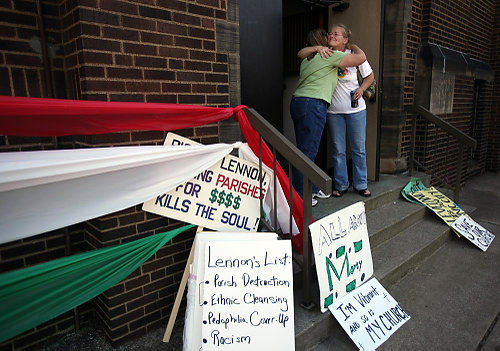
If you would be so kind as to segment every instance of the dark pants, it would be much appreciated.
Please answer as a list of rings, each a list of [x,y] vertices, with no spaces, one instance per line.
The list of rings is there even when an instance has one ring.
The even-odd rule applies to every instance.
[[[294,126],[297,147],[311,160],[314,162],[316,156],[318,152],[322,134],[326,122],[327,104],[325,101],[319,99],[303,97],[293,97],[290,106],[290,111]],[[301,173],[294,169],[293,180],[293,185],[295,189],[302,198],[303,195],[303,181]],[[318,191],[317,187],[313,184],[313,193]]]

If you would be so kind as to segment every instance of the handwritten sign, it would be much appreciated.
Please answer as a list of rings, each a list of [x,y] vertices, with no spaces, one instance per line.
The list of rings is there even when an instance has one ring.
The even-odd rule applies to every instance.
[[[423,190],[411,193],[409,195],[430,209],[440,217],[444,222],[450,226],[455,221],[462,215],[466,213],[451,200],[433,187]]]
[[[208,169],[197,175],[189,181],[144,203],[143,210],[149,212],[216,230],[223,231],[239,231],[256,232],[260,218],[259,208],[261,192],[259,178],[259,170],[256,164],[228,155],[216,164]],[[200,144],[169,132],[165,144],[169,145]],[[269,177],[268,173],[262,173],[262,196],[265,196],[269,183]]]
[[[188,297],[192,296],[192,299],[188,298],[188,304],[186,309],[184,337],[183,350],[199,350],[203,347],[202,339],[203,301],[205,283],[205,252],[208,244],[221,241],[228,242],[236,242],[240,245],[246,246],[247,241],[258,242],[262,247],[273,246],[277,239],[277,234],[268,232],[264,233],[251,233],[239,232],[235,233],[221,232],[202,232],[196,235],[194,257],[189,280],[188,293]]]
[[[275,241],[270,245],[266,245],[261,242],[209,242],[205,248],[203,299],[202,344],[203,350],[294,350],[294,333],[293,282],[291,248],[290,241]]]
[[[456,221],[452,223],[452,228],[462,235],[483,251],[486,251],[495,237],[493,234],[476,222],[473,219],[466,215],[461,215]]]
[[[410,319],[409,314],[404,310],[374,277],[363,285],[329,306],[330,310],[335,317],[360,350],[374,350],[390,337],[399,328]]]
[[[419,178],[411,178],[410,182],[402,189],[401,193],[404,198],[408,201],[417,204],[419,204],[419,202],[412,199],[411,200],[410,194],[418,191],[425,190],[426,188],[427,187],[423,184],[421,179]]]
[[[373,273],[373,265],[368,235],[364,202],[358,202],[319,220],[309,226],[313,245],[320,293],[320,303],[321,311],[325,312],[334,301],[345,295],[370,278]]]

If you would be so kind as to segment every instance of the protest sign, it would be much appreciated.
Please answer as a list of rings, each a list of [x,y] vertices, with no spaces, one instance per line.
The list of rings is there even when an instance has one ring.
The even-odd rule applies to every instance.
[[[452,223],[452,228],[462,235],[483,251],[486,251],[495,237],[493,234],[476,222],[473,219],[466,215],[461,215],[456,221]]]
[[[292,257],[290,241],[273,241],[271,246],[258,241],[241,243],[220,241],[207,244],[205,250],[205,272],[204,279],[202,341],[204,350],[294,350],[294,317]]]
[[[236,233],[218,232],[203,232],[196,235],[194,246],[194,255],[189,277],[188,284],[187,303],[185,317],[184,336],[183,351],[198,350],[202,349],[202,312],[204,291],[205,261],[205,249],[207,244],[219,241],[236,241],[241,245],[246,246],[246,242],[252,241],[260,243],[263,246],[273,246],[277,239],[277,234],[268,232],[264,233],[248,233],[240,232]]]
[[[148,201],[143,204],[143,210],[149,212],[216,230],[225,231],[256,231],[260,220],[260,196],[261,196],[258,165],[238,158],[229,154],[216,164],[185,183]],[[169,133],[165,142],[168,145],[198,144],[185,138]],[[269,183],[269,175],[264,172],[261,177],[262,181],[262,197],[265,196]]]
[[[409,195],[430,209],[440,217],[444,222],[450,226],[456,220],[465,213],[462,209],[451,200],[433,187],[423,190],[411,193]]]
[[[419,202],[412,199],[411,200],[410,194],[418,191],[425,190],[426,186],[423,184],[421,179],[419,178],[411,178],[410,182],[402,189],[401,193],[404,198],[408,201],[416,204],[420,204]]]
[[[320,307],[322,312],[326,311],[328,306],[367,280],[373,273],[373,265],[367,228],[364,202],[358,202],[319,220],[309,226],[313,246],[320,293]]]
[[[335,317],[360,350],[374,350],[390,337],[399,328],[410,319],[409,314],[404,310],[375,278],[373,278],[355,290],[328,307]]]

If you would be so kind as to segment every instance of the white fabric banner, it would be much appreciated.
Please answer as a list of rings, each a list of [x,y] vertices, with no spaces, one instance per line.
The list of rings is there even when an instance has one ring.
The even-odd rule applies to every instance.
[[[282,232],[289,235],[290,228],[289,221],[290,209],[283,190],[278,180],[277,181],[277,207],[274,206],[274,171],[262,163],[263,170],[270,175],[270,182],[263,205],[264,213],[265,211],[267,217],[266,219],[274,229],[275,226],[274,221],[274,209],[277,208],[277,214],[278,228],[281,228]],[[239,158],[259,164],[259,159],[250,148],[246,142],[238,149],[239,153]],[[295,221],[292,217],[292,234],[295,235],[299,233],[299,230]]]
[[[217,162],[232,151],[233,147],[238,147],[240,143],[234,145],[218,144],[195,146],[136,146],[84,149],[0,153],[0,244],[24,238],[60,228],[124,209],[146,201],[163,192],[185,182]]]

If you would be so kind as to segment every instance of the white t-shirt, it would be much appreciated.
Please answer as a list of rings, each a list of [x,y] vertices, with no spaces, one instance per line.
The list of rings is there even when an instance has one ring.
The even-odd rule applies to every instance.
[[[351,99],[350,92],[360,87],[357,77],[357,67],[348,67],[343,71],[339,66],[338,71],[338,81],[336,89],[332,97],[331,103],[327,112],[336,114],[343,113],[354,113],[366,109],[366,104],[362,96],[358,101],[358,107],[354,108],[351,107]],[[360,72],[362,77],[365,78],[372,73],[372,69],[368,62],[369,61],[364,61],[359,67]],[[345,53],[351,53],[351,50],[347,49]]]

